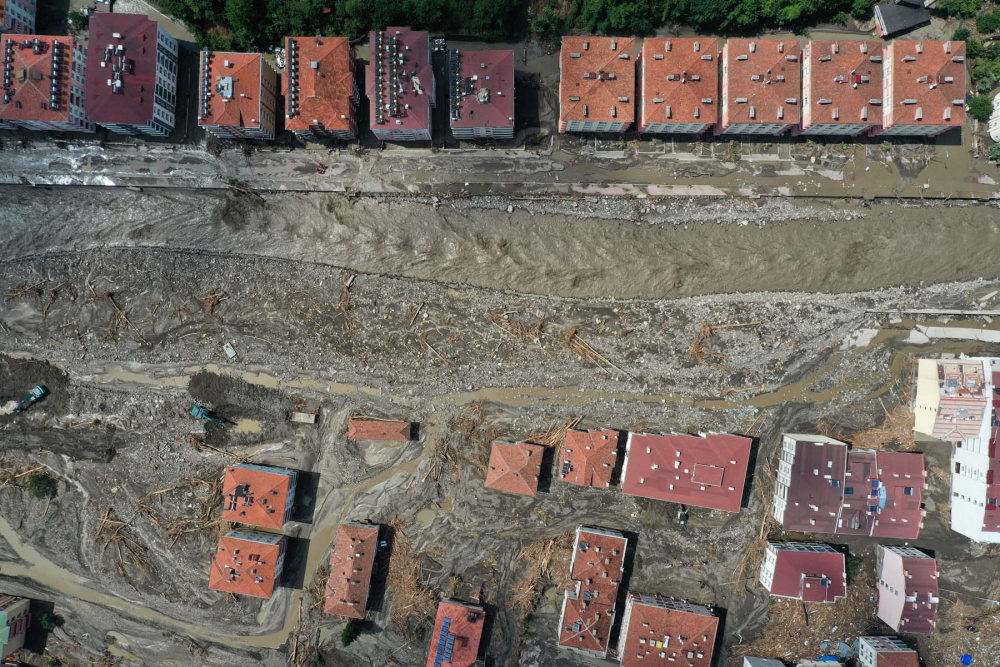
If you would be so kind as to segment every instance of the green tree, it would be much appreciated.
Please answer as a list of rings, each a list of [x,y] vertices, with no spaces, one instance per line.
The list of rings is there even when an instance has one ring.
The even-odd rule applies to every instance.
[[[342,646],[346,647],[353,643],[361,634],[361,629],[360,624],[353,618],[349,619],[342,632],[341,637]]]
[[[46,474],[40,473],[36,473],[28,478],[25,488],[32,497],[39,499],[45,499],[54,496],[55,486],[51,477]]]
[[[263,0],[225,0],[225,22],[232,32],[235,46],[242,50],[251,50],[260,45],[264,26],[265,26]]]
[[[851,555],[846,556],[846,564],[845,566],[848,583],[853,583],[860,574],[863,566],[863,560],[857,556]]]
[[[515,0],[475,0],[472,6],[472,12],[471,21],[469,26],[472,33],[487,41],[496,41],[509,37],[513,32],[513,17],[519,3]]]
[[[969,113],[975,118],[983,122],[988,121],[993,112],[994,108],[993,102],[991,98],[981,94],[974,97],[969,103]]]
[[[951,38],[955,41],[965,41],[969,39],[971,32],[966,26],[961,26],[955,30]]]
[[[854,1],[851,7],[851,15],[856,19],[860,21],[866,21],[872,17],[874,4],[877,4],[878,0],[854,0]]]
[[[42,629],[48,632],[50,632],[56,628],[57,626],[56,620],[49,614],[45,613],[40,617],[39,623]]]
[[[989,153],[989,159],[1000,164],[1000,144],[994,144],[990,146]]]
[[[948,17],[972,18],[976,16],[982,8],[983,0],[941,0],[934,9],[935,13]]]
[[[983,34],[995,32],[1000,28],[1000,13],[994,11],[989,13],[983,14],[976,17],[976,26],[978,31]]]

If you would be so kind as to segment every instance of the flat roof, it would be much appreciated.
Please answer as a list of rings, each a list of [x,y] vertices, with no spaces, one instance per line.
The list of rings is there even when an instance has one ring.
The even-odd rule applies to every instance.
[[[70,118],[70,95],[74,48],[77,44],[71,37],[35,35],[4,34],[0,36],[4,66],[11,65],[10,75],[5,76],[5,93],[10,96],[10,102],[0,103],[0,121],[68,122]]]
[[[477,659],[485,621],[485,610],[480,606],[466,603],[451,599],[444,599],[439,604],[434,627],[431,636],[431,642],[426,667],[472,667]]]
[[[242,464],[234,464],[226,468],[223,481],[223,498],[224,504],[222,519],[227,521],[280,530],[285,522],[285,512],[294,476],[292,471],[271,467]]]
[[[515,91],[513,50],[455,50],[450,55],[450,59],[459,58],[458,81],[449,80],[449,98],[451,126],[458,128],[488,127],[503,128],[514,128],[514,99]]]
[[[435,93],[428,32],[404,27],[392,26],[383,31],[370,31],[369,36],[371,55],[366,74],[366,93],[370,101],[370,125],[372,130],[429,130],[431,126],[431,101]],[[381,109],[378,103],[380,85],[381,80],[382,99]],[[390,57],[393,53],[397,54],[396,58]]]
[[[900,40],[890,41],[886,47],[887,56],[892,58],[891,67],[892,86],[889,101],[893,108],[893,125],[938,125],[963,126],[966,118],[965,107],[966,75],[966,45],[965,41],[917,40]]]
[[[742,500],[752,442],[749,438],[729,434],[713,433],[700,435],[674,434],[666,435],[629,433],[621,490],[626,494],[738,513]]]
[[[642,123],[716,123],[719,117],[719,105],[718,92],[719,81],[718,40],[714,38],[646,38],[641,51],[642,73]]]
[[[617,459],[618,432],[613,430],[584,430],[569,429],[566,433],[564,445],[561,451],[561,459],[558,464],[560,480],[581,486],[605,488],[609,486]]]
[[[560,121],[603,122],[617,122],[632,123],[635,118],[635,40],[630,37],[591,37],[563,36],[560,57]]]
[[[144,15],[100,12],[91,16],[89,24],[89,43],[87,55],[86,113],[90,121],[97,123],[144,126],[153,120],[154,98],[157,71],[158,25]],[[120,86],[113,86],[116,67],[120,73]],[[122,38],[115,38],[113,34],[119,34]]]
[[[723,78],[723,91],[729,123],[777,123],[798,124],[801,119],[801,47],[796,40],[760,39],[729,39],[724,48],[725,65],[728,71],[728,81]]]
[[[811,40],[808,45],[808,61],[811,69],[808,90],[803,90],[803,96],[807,101],[811,116],[810,123],[817,124],[849,125],[860,124],[882,124],[883,81],[882,68],[883,55],[882,42],[877,40]]]
[[[514,443],[495,441],[492,446],[485,483],[485,487],[505,492],[530,496],[535,496],[537,492],[544,447],[523,442]]]
[[[334,547],[330,557],[330,574],[325,593],[325,611],[329,614],[364,619],[372,573],[377,547],[379,529],[378,525],[368,525],[356,523],[345,523],[340,525]]]
[[[291,85],[290,63],[281,78],[282,90],[286,103],[286,129],[293,131],[306,131],[318,124],[326,131],[352,131],[350,120],[354,113],[354,101],[355,86],[354,61],[348,37],[286,37],[285,42],[286,53],[290,59],[294,51],[297,64],[295,85]],[[296,93],[294,101],[289,94],[290,90]]]

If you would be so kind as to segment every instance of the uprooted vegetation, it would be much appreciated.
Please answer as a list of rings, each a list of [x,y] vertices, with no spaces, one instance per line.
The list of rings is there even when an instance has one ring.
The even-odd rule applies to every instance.
[[[171,546],[182,536],[205,532],[221,535],[229,525],[221,519],[222,499],[222,477],[212,480],[197,478],[185,478],[178,485],[150,492],[139,501],[139,513],[144,515],[160,528],[167,537],[171,539]],[[175,517],[171,519],[160,516],[164,497],[177,491],[190,492],[195,496],[195,501],[185,504],[194,510],[192,515]]]
[[[478,466],[485,472],[489,464],[492,442],[509,436],[510,428],[490,420],[485,402],[478,401],[471,404],[459,415],[449,420],[448,425],[450,430],[462,440],[463,445],[467,446],[463,453],[465,459]]]
[[[518,553],[515,562],[527,564],[526,568],[514,584],[510,599],[510,606],[517,611],[518,617],[522,622],[534,612],[539,598],[546,586],[553,585],[565,590],[569,590],[573,587],[569,575],[569,562],[572,555],[573,534],[569,533],[553,538],[544,538],[531,543]]]
[[[390,522],[392,540],[387,583],[387,589],[392,595],[391,621],[395,629],[411,640],[418,636],[418,630],[426,620],[434,617],[437,603],[435,592],[425,584],[421,575],[421,565],[419,556],[405,532],[406,525],[397,517]]]
[[[960,601],[953,601],[939,614],[937,631],[924,639],[921,643],[921,654],[929,665],[957,665],[964,654],[972,655],[973,664],[993,665],[1000,664],[1000,610],[994,608],[986,611]]]

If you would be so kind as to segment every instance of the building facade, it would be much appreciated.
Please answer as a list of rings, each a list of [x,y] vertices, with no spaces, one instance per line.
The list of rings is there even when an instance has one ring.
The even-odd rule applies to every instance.
[[[773,596],[816,602],[831,603],[846,596],[846,579],[845,556],[825,543],[787,542],[768,542],[766,548],[759,575],[760,584]]]
[[[803,94],[801,135],[849,136],[863,133],[876,134],[881,128],[882,119],[883,51],[881,42],[873,40],[812,40],[804,47],[802,63],[802,88]]]
[[[167,136],[175,126],[175,112],[177,100],[178,42],[155,22],[142,15],[100,12],[90,18],[89,43],[87,54],[86,114],[90,121],[119,134],[134,135]]]
[[[620,133],[626,131],[635,119],[635,42],[634,38],[563,36],[560,57],[560,72],[559,95],[560,105],[559,132],[601,132]]]
[[[919,655],[901,640],[892,636],[868,636],[859,638],[859,647],[858,662],[861,667],[919,667]]]
[[[198,126],[219,138],[273,140],[275,135],[278,86],[277,73],[260,54],[249,53],[216,52],[204,50],[200,55],[200,80]]]
[[[514,103],[515,87],[513,50],[499,50],[463,51],[456,49],[449,54],[449,111],[452,134],[456,139],[512,139],[514,135]]]
[[[31,622],[30,603],[28,599],[7,595],[0,595],[0,660],[6,659],[24,646],[26,635]]]
[[[719,627],[719,620],[709,607],[663,596],[630,592],[627,599],[619,637],[618,652],[622,667],[672,667],[678,665],[689,667],[711,667],[715,643]]]
[[[714,38],[645,38],[638,62],[640,86],[640,115],[638,128],[640,133],[673,133],[700,134],[713,127],[718,120],[718,89],[719,83],[718,40]]]
[[[87,61],[85,49],[80,42],[69,37],[2,34],[0,38],[3,66],[3,85],[0,107],[0,129],[18,129],[64,132],[95,132],[95,126],[86,116],[86,91]]]
[[[347,141],[357,138],[357,107],[360,100],[360,93],[355,76],[356,58],[347,37],[285,37],[287,61],[286,70],[282,80],[282,89],[285,99],[285,127],[301,138],[325,137]]]
[[[415,31],[408,27],[390,27],[383,31],[372,31],[368,37],[372,55],[367,69],[366,89],[370,104],[370,126],[374,135],[381,141],[430,141],[432,137],[436,87],[428,33],[424,31]]]
[[[961,41],[915,40],[894,40],[884,45],[885,57],[883,68],[883,134],[890,136],[908,136],[931,137],[955,127],[961,127],[965,124],[966,56],[966,43]]]
[[[0,33],[25,34],[35,34],[37,3],[32,0],[0,0]]]
[[[934,558],[913,547],[901,545],[880,545],[877,552],[876,574],[879,597],[878,617],[895,631],[918,634],[931,634],[936,626],[936,615],[939,604],[938,568]]]
[[[747,39],[729,39],[722,49],[722,117],[714,132],[719,134],[779,135],[799,125],[801,118],[801,48],[798,42],[772,39],[757,40]]]

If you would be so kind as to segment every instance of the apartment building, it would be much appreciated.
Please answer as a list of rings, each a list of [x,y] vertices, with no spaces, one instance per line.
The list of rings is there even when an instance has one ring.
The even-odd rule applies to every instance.
[[[955,127],[963,126],[965,121],[966,65],[966,43],[961,41],[917,40],[894,40],[884,45],[885,58],[883,65],[883,134],[890,136],[907,136],[932,137]]]
[[[804,47],[802,62],[802,116],[800,133],[805,135],[850,136],[865,133],[872,135],[881,131],[882,117],[883,53],[882,42],[873,40],[812,40]]]
[[[798,42],[773,39],[729,39],[724,46],[722,53],[722,117],[715,130],[716,134],[738,134],[779,135],[799,125],[801,118],[801,48]]]
[[[353,522],[340,524],[330,560],[330,574],[326,589],[324,610],[329,614],[361,619],[365,617],[373,567],[378,545],[379,526]]]
[[[671,133],[700,134],[713,127],[718,120],[719,112],[718,88],[719,84],[718,40],[714,38],[646,38],[641,49],[638,65],[640,85],[640,115],[638,128],[640,133]]]
[[[820,543],[769,541],[766,548],[759,575],[760,584],[773,596],[801,600],[808,602],[832,603],[846,597],[847,578],[844,555],[826,544]]]
[[[30,603],[28,599],[7,595],[0,595],[0,660],[5,660],[24,646],[27,630],[31,622]]]
[[[154,21],[143,15],[100,12],[90,18],[86,87],[86,115],[90,121],[119,134],[134,135],[167,136],[175,126],[175,112],[177,100],[178,42]]]
[[[325,137],[347,141],[357,138],[357,107],[361,98],[356,79],[356,59],[347,37],[285,37],[287,64],[282,81],[282,92],[285,98],[285,127],[301,138]]]
[[[607,429],[586,431],[573,429],[567,429],[559,467],[559,480],[585,487],[609,488],[617,459],[617,451],[619,435],[617,431]]]
[[[95,132],[96,126],[86,117],[86,95],[87,55],[82,43],[70,37],[55,36],[4,34],[0,36],[3,67],[3,84],[0,108],[0,129],[23,129],[41,131],[72,132]]]
[[[369,36],[371,55],[366,77],[366,90],[370,105],[370,127],[377,139],[384,141],[431,141],[433,126],[432,110],[435,106],[435,77],[432,65],[428,32],[416,31],[408,27],[390,27],[383,31],[372,31]]]
[[[200,80],[198,126],[219,138],[270,140],[275,138],[278,86],[277,73],[260,54],[250,53],[216,52],[204,50],[200,54]]]
[[[858,663],[860,667],[920,667],[919,657],[916,651],[912,649],[898,638],[891,636],[868,636],[859,638],[859,644]]]
[[[0,0],[0,33],[22,34],[35,34],[37,3],[32,0]]]
[[[936,559],[913,547],[902,545],[880,545],[877,552],[876,576],[879,593],[878,617],[895,631],[918,634],[931,634],[936,626],[936,615],[940,600]]]
[[[560,73],[559,96],[560,105],[559,132],[625,132],[635,119],[635,39],[627,37],[589,37],[563,36],[560,57]]]
[[[271,597],[282,573],[287,542],[286,536],[249,529],[235,529],[220,538],[210,569],[209,589],[267,599]]]
[[[458,139],[512,139],[514,135],[514,99],[515,91],[513,50],[496,50],[464,51],[456,49],[449,54],[449,105],[450,123],[453,136]]]
[[[619,637],[618,651],[621,667],[711,667],[715,643],[719,628],[719,619],[709,607],[658,595],[630,592],[627,599]]]
[[[478,659],[478,655],[486,618],[486,613],[483,607],[477,604],[472,604],[445,597],[439,604],[434,627],[431,636],[431,640],[426,667],[477,667],[483,664]]]
[[[234,464],[226,468],[223,481],[223,496],[224,504],[222,520],[278,530],[292,518],[294,503],[297,471],[282,468],[249,464]]]

